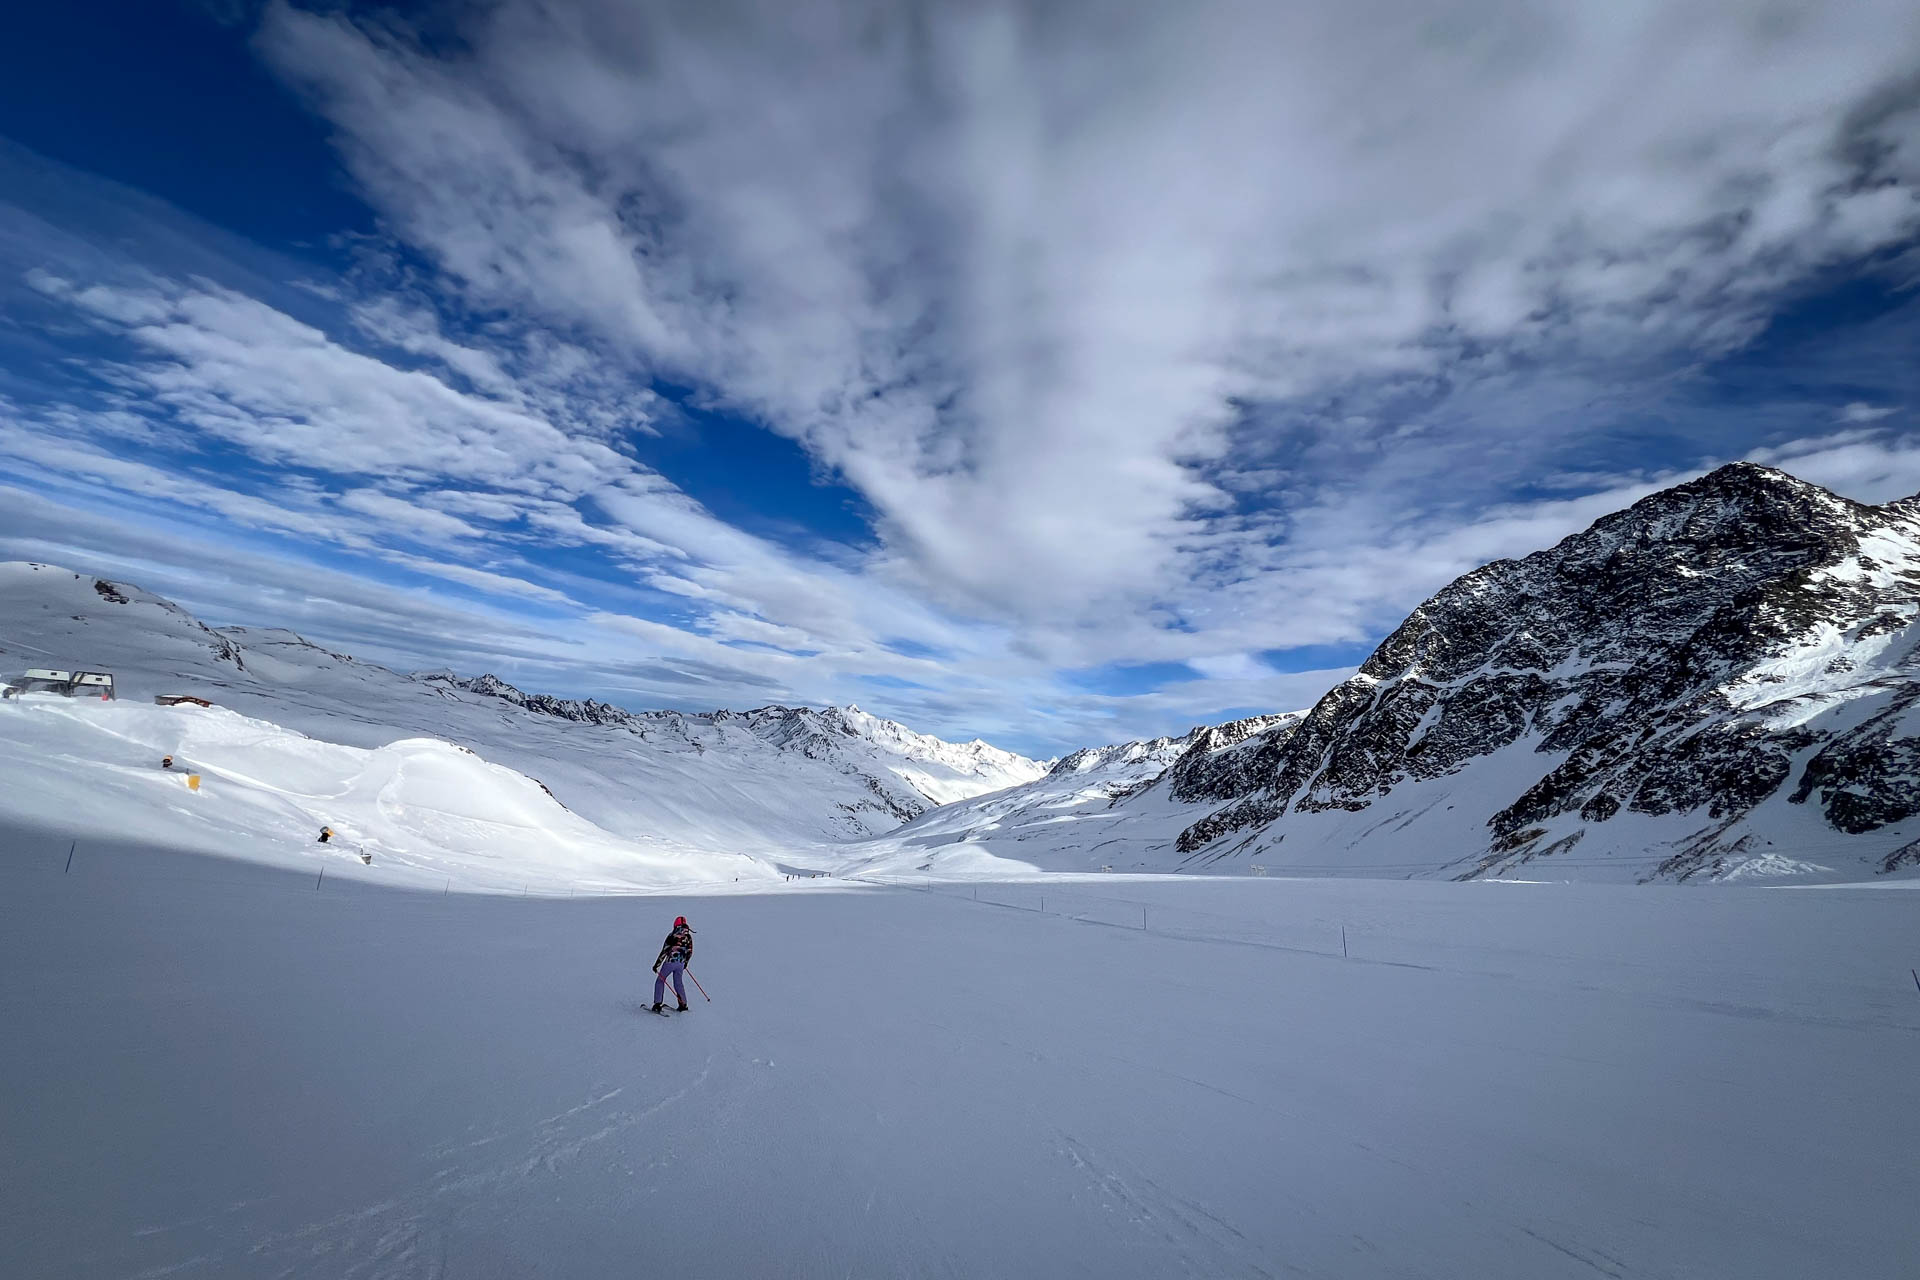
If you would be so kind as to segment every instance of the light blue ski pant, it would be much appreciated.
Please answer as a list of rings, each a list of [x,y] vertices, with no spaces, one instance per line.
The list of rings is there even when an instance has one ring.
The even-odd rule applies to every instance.
[[[665,961],[657,972],[653,1000],[655,1004],[663,1003],[665,986],[669,975],[679,1003],[685,1004],[684,984],[681,977],[685,966],[681,959],[673,958]]]

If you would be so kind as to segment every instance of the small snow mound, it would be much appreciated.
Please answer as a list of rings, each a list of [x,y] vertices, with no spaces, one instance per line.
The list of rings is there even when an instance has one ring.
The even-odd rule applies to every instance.
[[[1731,865],[1715,874],[1714,879],[1721,882],[1732,882],[1747,879],[1772,879],[1801,876],[1831,874],[1833,869],[1822,865],[1786,857],[1775,852],[1745,859]]]

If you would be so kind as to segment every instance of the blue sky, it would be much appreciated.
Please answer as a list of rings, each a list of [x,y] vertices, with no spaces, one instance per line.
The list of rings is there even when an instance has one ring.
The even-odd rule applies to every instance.
[[[636,4],[626,0],[415,5],[158,0],[27,9],[0,57],[0,553],[128,577],[217,621],[282,625],[395,666],[491,670],[528,687],[645,707],[852,701],[926,730],[1044,753],[1312,702],[1427,594],[1488,559],[1536,550],[1652,490],[1736,457],[1767,461],[1869,502],[1920,492],[1920,17],[1909,4],[1622,4],[1565,11],[1507,3],[1091,5]]]

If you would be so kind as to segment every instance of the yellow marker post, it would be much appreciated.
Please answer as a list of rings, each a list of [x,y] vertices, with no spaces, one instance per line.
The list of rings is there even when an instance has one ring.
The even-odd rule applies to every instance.
[[[190,791],[197,792],[200,790],[201,780],[201,775],[197,774],[190,774],[187,778],[187,786]]]

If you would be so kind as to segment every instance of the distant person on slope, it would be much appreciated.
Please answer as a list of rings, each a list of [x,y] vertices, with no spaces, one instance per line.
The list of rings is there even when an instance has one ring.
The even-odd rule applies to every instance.
[[[673,928],[667,936],[653,967],[656,977],[652,1010],[657,1013],[663,1010],[665,984],[670,975],[678,1003],[678,1011],[688,1011],[682,975],[690,961],[693,948],[693,934],[684,916],[676,918]]]

